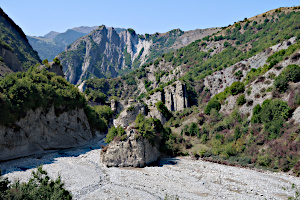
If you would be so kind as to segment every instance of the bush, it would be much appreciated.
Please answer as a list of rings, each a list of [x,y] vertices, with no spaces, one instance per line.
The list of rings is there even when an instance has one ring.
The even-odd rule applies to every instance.
[[[234,95],[236,95],[245,91],[245,88],[243,83],[241,82],[235,82],[230,86],[230,90],[229,88],[231,94]]]
[[[251,119],[252,124],[253,123],[263,123],[265,131],[269,134],[269,139],[276,139],[280,133],[280,130],[283,125],[283,122],[287,119],[289,115],[291,110],[287,104],[287,103],[279,99],[271,100],[266,99],[263,103],[262,106],[258,105],[255,106],[253,110],[253,115]]]
[[[44,59],[42,62],[42,64],[48,64],[48,59]]]
[[[224,47],[226,48],[227,47],[232,45],[227,41],[224,42]]]
[[[173,116],[172,114],[167,108],[162,101],[159,101],[155,103],[155,105],[157,108],[163,115],[167,120],[171,118]]]
[[[245,104],[246,102],[245,95],[243,94],[238,97],[236,102],[238,106],[241,106]]]
[[[60,61],[56,56],[53,60],[53,61],[56,65],[60,65]]]
[[[276,77],[274,82],[274,86],[281,92],[282,92],[282,93],[286,91],[289,85],[288,82],[289,82],[287,78],[285,76],[281,75],[280,75]]]
[[[286,67],[279,76],[275,78],[274,85],[280,92],[284,92],[287,90],[288,86],[288,81],[295,82],[295,83],[300,81],[300,67],[297,65],[290,65]]]
[[[109,130],[106,136],[105,141],[107,143],[111,143],[109,142],[113,141],[114,138],[118,136],[121,137],[126,134],[124,130],[121,126],[118,126],[117,128],[114,126],[112,126]]]
[[[192,136],[198,135],[198,134],[200,131],[198,125],[194,123],[192,123],[189,128],[189,134]]]
[[[211,99],[208,103],[206,107],[205,108],[204,113],[207,115],[209,115],[212,109],[216,109],[218,112],[221,108],[221,104],[219,103],[220,102],[214,99]]]
[[[70,192],[64,188],[64,184],[61,180],[60,176],[55,180],[51,180],[46,171],[42,170],[42,166],[39,166],[36,171],[33,171],[31,177],[28,182],[22,183],[18,181],[9,185],[9,181],[5,178],[3,181],[0,174],[0,199],[29,199],[33,200],[46,199],[55,199],[68,200],[73,198]]]

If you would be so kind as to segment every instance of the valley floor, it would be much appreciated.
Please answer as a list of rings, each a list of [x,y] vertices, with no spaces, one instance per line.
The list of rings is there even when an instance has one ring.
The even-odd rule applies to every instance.
[[[214,163],[198,160],[194,160],[189,157],[180,157],[164,159],[160,162],[160,166],[140,168],[105,168],[99,161],[99,157],[101,142],[89,146],[61,151],[51,152],[41,156],[33,156],[0,163],[0,167],[4,173],[4,176],[12,180],[28,180],[32,170],[38,165],[43,164],[43,168],[47,170],[51,177],[57,177],[59,173],[67,188],[72,192],[74,199],[164,199],[167,195],[169,200],[177,197],[180,199],[286,199],[290,196],[294,195],[295,191],[291,189],[284,190],[283,187],[290,188],[293,183],[300,186],[300,178],[287,175],[282,173],[264,172],[242,168],[222,165]]]

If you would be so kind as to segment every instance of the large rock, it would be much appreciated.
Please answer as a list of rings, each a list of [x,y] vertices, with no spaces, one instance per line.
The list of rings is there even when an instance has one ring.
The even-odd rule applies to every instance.
[[[4,160],[36,154],[44,152],[45,150],[54,149],[60,149],[73,147],[86,144],[90,140],[93,138],[88,121],[83,109],[78,109],[60,113],[62,114],[55,113],[54,107],[52,107],[47,110],[40,108],[33,111],[32,110],[27,112],[26,116],[15,123],[14,127],[0,126],[0,160]]]
[[[165,98],[165,104],[167,108],[171,111],[180,111],[187,107],[188,107],[187,94],[185,85],[179,81],[177,81],[172,84],[164,88]]]
[[[62,65],[54,63],[55,62],[50,62],[46,65],[42,65],[37,68],[42,69],[46,69],[47,71],[55,73],[56,75],[64,77],[64,74],[62,70]]]
[[[100,154],[100,161],[108,167],[143,167],[148,164],[155,162],[160,157],[159,146],[158,144],[152,144],[145,138],[139,136],[135,129],[128,128],[126,131],[127,137],[125,141],[114,141],[110,142],[108,146],[103,149]]]
[[[135,121],[136,118],[140,113],[144,115],[146,114],[145,111],[145,105],[141,103],[133,103],[131,104],[127,104],[123,111],[120,114],[117,119],[115,119],[114,118],[113,123],[115,127],[121,126],[122,127],[130,126],[128,125]]]

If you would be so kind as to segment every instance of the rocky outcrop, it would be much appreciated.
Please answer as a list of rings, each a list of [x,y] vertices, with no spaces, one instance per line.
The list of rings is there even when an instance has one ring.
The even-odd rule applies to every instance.
[[[62,70],[62,65],[54,63],[55,62],[49,62],[49,63],[45,65],[41,65],[41,66],[37,68],[42,69],[46,69],[47,71],[55,73],[56,75],[64,77],[64,74]]]
[[[91,73],[97,77],[103,77],[105,74],[113,77],[117,76],[117,71],[125,67],[130,62],[130,66],[136,58],[143,59],[145,58],[145,53],[150,49],[150,42],[139,38],[137,34],[128,31],[128,30],[117,33],[114,28],[106,28],[104,25],[89,34],[78,39],[71,45],[67,47],[65,51],[58,55],[64,67],[64,70],[67,80],[73,84],[81,83],[82,79],[88,77]],[[128,61],[124,62],[126,58]],[[125,54],[130,56],[125,56]]]
[[[164,88],[165,102],[166,107],[171,111],[180,111],[187,107],[188,107],[187,94],[185,85],[179,81],[177,81],[172,84]]]
[[[86,144],[90,140],[93,138],[88,121],[83,109],[79,109],[73,110],[59,114],[55,112],[54,106],[46,110],[41,108],[34,110],[28,111],[25,117],[16,122],[13,127],[0,126],[0,160],[4,160],[36,154],[44,152],[45,150],[56,149],[60,149],[73,147]]]
[[[262,67],[266,64],[267,58],[274,53],[279,51],[283,49],[287,49],[289,45],[287,44],[295,44],[296,42],[296,37],[293,37],[289,39],[289,40],[273,46],[267,49],[263,52],[259,53],[252,57],[248,59],[239,62],[225,69],[215,72],[211,75],[206,77],[204,81],[205,87],[210,90],[210,92],[213,96],[223,91],[234,82],[237,81],[243,81],[249,71],[253,68],[258,69],[256,68]]]
[[[292,119],[295,120],[296,123],[300,124],[300,106],[293,112]]]
[[[145,105],[141,103],[133,103],[131,104],[127,104],[123,111],[122,111],[118,117],[118,118],[113,120],[113,125],[116,127],[120,126],[123,127],[130,126],[128,125],[135,121],[136,117],[141,113],[141,114],[146,115],[146,112]]]
[[[5,71],[9,73],[11,72],[24,71],[23,66],[22,68],[19,60],[13,51],[11,50],[7,47],[0,44],[0,57],[2,58],[3,62],[7,67],[5,67],[9,69],[5,70]],[[0,76],[3,76],[4,74],[5,73],[0,73]],[[4,67],[0,67],[3,69],[4,71]]]
[[[160,156],[159,148],[159,144],[150,144],[149,139],[144,138],[138,134],[136,130],[129,127],[126,131],[127,136],[126,140],[122,141],[114,141],[110,142],[108,146],[103,149],[100,154],[100,162],[101,162],[108,167],[143,167],[153,162],[157,161]]]

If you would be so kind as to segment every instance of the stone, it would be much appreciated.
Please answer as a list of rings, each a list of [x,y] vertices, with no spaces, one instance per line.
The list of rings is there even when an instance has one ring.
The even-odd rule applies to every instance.
[[[0,126],[0,160],[5,160],[42,153],[46,150],[55,149],[61,149],[74,147],[86,144],[94,137],[90,129],[89,123],[84,111],[82,108],[64,112],[57,116],[55,112],[54,105],[47,110],[40,108],[28,111],[25,117],[16,122],[13,127]]]
[[[179,81],[177,81],[172,84],[164,88],[165,102],[166,107],[171,111],[180,111],[187,107],[188,107],[187,94],[185,85]]]
[[[152,145],[148,140],[149,139],[144,138],[138,134],[136,130],[130,127],[126,131],[127,137],[125,141],[113,141],[108,144],[108,146],[103,149],[100,154],[100,162],[109,167],[143,167],[158,160],[159,156],[160,158],[159,146],[157,143]]]

